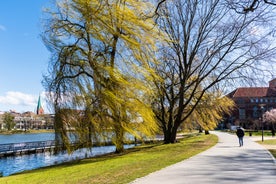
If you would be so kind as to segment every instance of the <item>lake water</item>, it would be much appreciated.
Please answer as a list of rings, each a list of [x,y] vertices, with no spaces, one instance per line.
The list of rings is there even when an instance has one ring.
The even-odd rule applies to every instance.
[[[74,160],[86,158],[95,156],[107,153],[115,152],[115,146],[103,146],[101,147],[94,147],[90,149],[82,149],[78,150],[69,156],[66,152],[56,154],[52,154],[49,152],[18,156],[4,157],[0,158],[0,172],[3,176],[7,176],[16,173],[28,170],[32,170],[38,168],[57,164]],[[41,141],[54,140],[54,133],[43,133],[39,134],[22,134],[4,135],[0,135],[0,144],[15,143],[26,142]],[[127,149],[135,145],[125,145],[126,150]]]
[[[55,138],[55,134],[53,133],[39,133],[35,134],[16,134],[4,135],[0,135],[0,144],[17,143],[26,142],[43,141],[54,140]]]

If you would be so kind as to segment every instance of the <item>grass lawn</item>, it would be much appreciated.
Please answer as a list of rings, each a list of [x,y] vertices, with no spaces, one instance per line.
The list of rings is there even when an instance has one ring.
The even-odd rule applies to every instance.
[[[249,132],[251,132],[252,136],[261,136],[262,135],[262,131],[261,130],[257,131],[250,131],[248,130],[244,132],[246,133],[244,134],[249,135]],[[272,136],[272,134],[271,130],[264,130],[264,136]]]
[[[260,144],[273,145],[276,145],[276,139],[271,139],[269,140],[264,140],[264,142],[260,141],[257,142]]]
[[[201,152],[211,147],[217,143],[218,139],[215,135],[194,134],[185,135],[184,139],[181,139],[178,143],[165,145],[160,143],[150,144],[127,150],[124,154],[111,154],[103,156],[60,165],[43,168],[11,176],[0,178],[0,183],[17,184],[17,183],[24,184],[24,183],[29,184],[41,183],[45,184],[54,183],[68,183],[72,184],[77,183],[77,184],[90,183],[107,183],[111,184],[128,183],[138,178],[160,169],[188,158]]]

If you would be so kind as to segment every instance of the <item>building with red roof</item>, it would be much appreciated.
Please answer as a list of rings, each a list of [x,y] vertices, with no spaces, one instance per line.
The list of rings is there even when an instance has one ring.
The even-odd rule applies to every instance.
[[[233,125],[238,125],[250,129],[259,129],[261,125],[262,121],[261,117],[264,112],[271,109],[276,108],[276,79],[274,79],[269,82],[269,87],[244,87],[238,88],[233,91],[229,94],[227,96],[231,98],[235,102],[236,106],[230,117],[228,118],[226,122],[228,126]],[[265,128],[267,129],[269,128],[269,124],[265,123]]]

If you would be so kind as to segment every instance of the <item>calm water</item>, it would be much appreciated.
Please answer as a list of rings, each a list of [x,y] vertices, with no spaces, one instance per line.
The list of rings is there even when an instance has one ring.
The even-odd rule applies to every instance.
[[[41,141],[54,140],[55,138],[55,134],[53,133],[41,133],[37,134],[18,134],[4,135],[0,135],[0,144],[15,143],[28,142]]]
[[[115,152],[115,146],[104,146],[102,147],[94,147],[91,149],[81,149],[77,151],[70,155],[69,156],[66,152],[55,155],[48,152],[28,155],[16,156],[12,157],[0,158],[0,172],[5,176],[24,171],[57,164],[74,160],[79,159],[90,157],[107,153]],[[54,140],[54,133],[43,133],[39,134],[22,134],[4,135],[0,135],[0,144],[12,143],[27,142],[39,141]],[[125,147],[126,149],[135,146],[133,145],[126,145]]]

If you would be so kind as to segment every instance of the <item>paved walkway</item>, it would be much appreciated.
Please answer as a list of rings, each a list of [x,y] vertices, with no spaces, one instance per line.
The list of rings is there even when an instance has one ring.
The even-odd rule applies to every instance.
[[[201,153],[191,158],[170,166],[141,178],[136,179],[132,184],[210,184],[217,183],[221,184],[228,183],[230,184],[235,183],[239,184],[243,183],[258,184],[276,184],[276,164],[271,154],[262,146],[254,142],[252,138],[246,137],[244,139],[244,147],[238,147],[238,140],[236,136],[220,132],[211,132],[218,136],[219,140],[218,144],[204,152]]]

